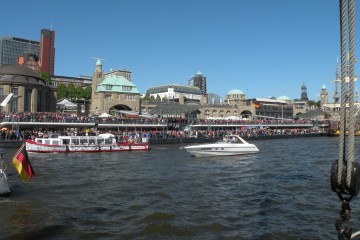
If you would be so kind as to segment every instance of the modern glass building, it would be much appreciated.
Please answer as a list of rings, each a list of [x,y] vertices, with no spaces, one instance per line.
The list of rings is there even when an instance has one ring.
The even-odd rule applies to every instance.
[[[14,64],[18,62],[18,58],[19,56],[23,56],[24,53],[28,53],[35,54],[39,57],[40,49],[40,42],[31,40],[14,37],[4,37],[0,38],[0,66],[2,66],[8,64]]]

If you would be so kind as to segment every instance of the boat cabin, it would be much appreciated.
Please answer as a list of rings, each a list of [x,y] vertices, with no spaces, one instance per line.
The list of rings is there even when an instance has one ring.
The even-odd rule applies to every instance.
[[[36,137],[35,142],[43,144],[54,145],[81,145],[85,146],[100,145],[109,145],[116,144],[116,139],[114,135],[112,134],[101,134],[98,136],[59,136],[58,134],[54,134],[47,138],[37,138]]]

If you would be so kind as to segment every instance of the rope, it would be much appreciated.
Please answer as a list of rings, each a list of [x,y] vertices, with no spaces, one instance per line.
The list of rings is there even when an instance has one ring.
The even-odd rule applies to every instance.
[[[342,176],[344,167],[346,166],[346,186],[349,190],[351,183],[351,175],[354,163],[354,143],[355,121],[354,87],[354,66],[355,62],[354,53],[354,48],[355,10],[355,0],[339,0],[340,8],[340,29],[341,59],[341,92],[340,115],[340,126],[339,149],[337,180],[338,185],[342,184],[341,182],[344,176]],[[346,56],[347,40],[349,40],[349,46],[348,60]],[[347,133],[348,137],[346,138]]]
[[[354,142],[355,120],[355,116],[354,93],[354,66],[355,62],[354,55],[354,27],[355,23],[354,19],[355,11],[355,0],[349,0],[349,6],[348,4],[349,14],[349,74],[349,100],[348,98],[349,104],[349,139],[347,153],[348,158],[347,165],[347,175],[346,184],[348,188],[350,188],[351,180],[351,173],[353,168],[354,160]]]
[[[339,0],[340,6],[339,5],[340,11],[340,34],[341,56],[341,93],[340,116],[340,126],[339,147],[338,170],[338,175],[337,179],[338,185],[342,185],[341,184],[342,173],[345,161],[345,124],[346,118],[345,120],[346,108],[346,91],[347,93],[346,84],[346,28],[347,24],[346,23],[347,16],[346,11],[346,0]]]

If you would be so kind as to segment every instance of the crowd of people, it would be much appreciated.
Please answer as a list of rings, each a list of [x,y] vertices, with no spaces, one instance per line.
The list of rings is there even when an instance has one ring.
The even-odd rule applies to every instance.
[[[167,126],[160,129],[143,128],[141,131],[134,129],[122,129],[118,127],[111,129],[102,129],[98,128],[90,129],[61,129],[61,130],[41,128],[15,130],[3,128],[0,132],[0,140],[16,140],[33,139],[37,137],[45,137],[54,132],[60,133],[62,135],[97,135],[104,132],[111,133],[120,138],[124,138],[130,136],[134,138],[141,138],[145,137],[158,139],[159,138],[214,138],[221,137],[226,134],[237,134],[245,138],[275,135],[284,135],[307,134],[319,133],[323,131],[314,125],[311,120],[277,119],[230,120],[220,119],[203,119],[191,121],[183,118],[126,118],[122,116],[114,116],[103,118],[94,115],[84,116],[77,116],[73,114],[69,114],[49,112],[39,112],[35,113],[26,112],[20,113],[0,114],[0,122],[57,122],[64,123],[68,122],[85,123],[91,122],[120,124],[124,123],[153,124],[160,123]],[[232,127],[227,129],[222,125],[239,125],[235,129]],[[273,125],[282,125],[282,127],[270,127]],[[217,128],[216,125],[223,126]],[[205,127],[211,125],[211,128]],[[286,125],[292,125],[287,128]]]

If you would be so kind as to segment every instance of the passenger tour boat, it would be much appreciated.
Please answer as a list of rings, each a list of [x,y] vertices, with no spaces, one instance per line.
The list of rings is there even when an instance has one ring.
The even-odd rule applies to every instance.
[[[141,143],[135,142],[118,142],[116,138],[113,134],[100,134],[97,136],[60,136],[57,134],[53,134],[47,138],[35,138],[35,140],[26,140],[26,150],[29,152],[50,153],[61,152],[110,152],[131,151],[150,150],[150,145],[146,137]]]

